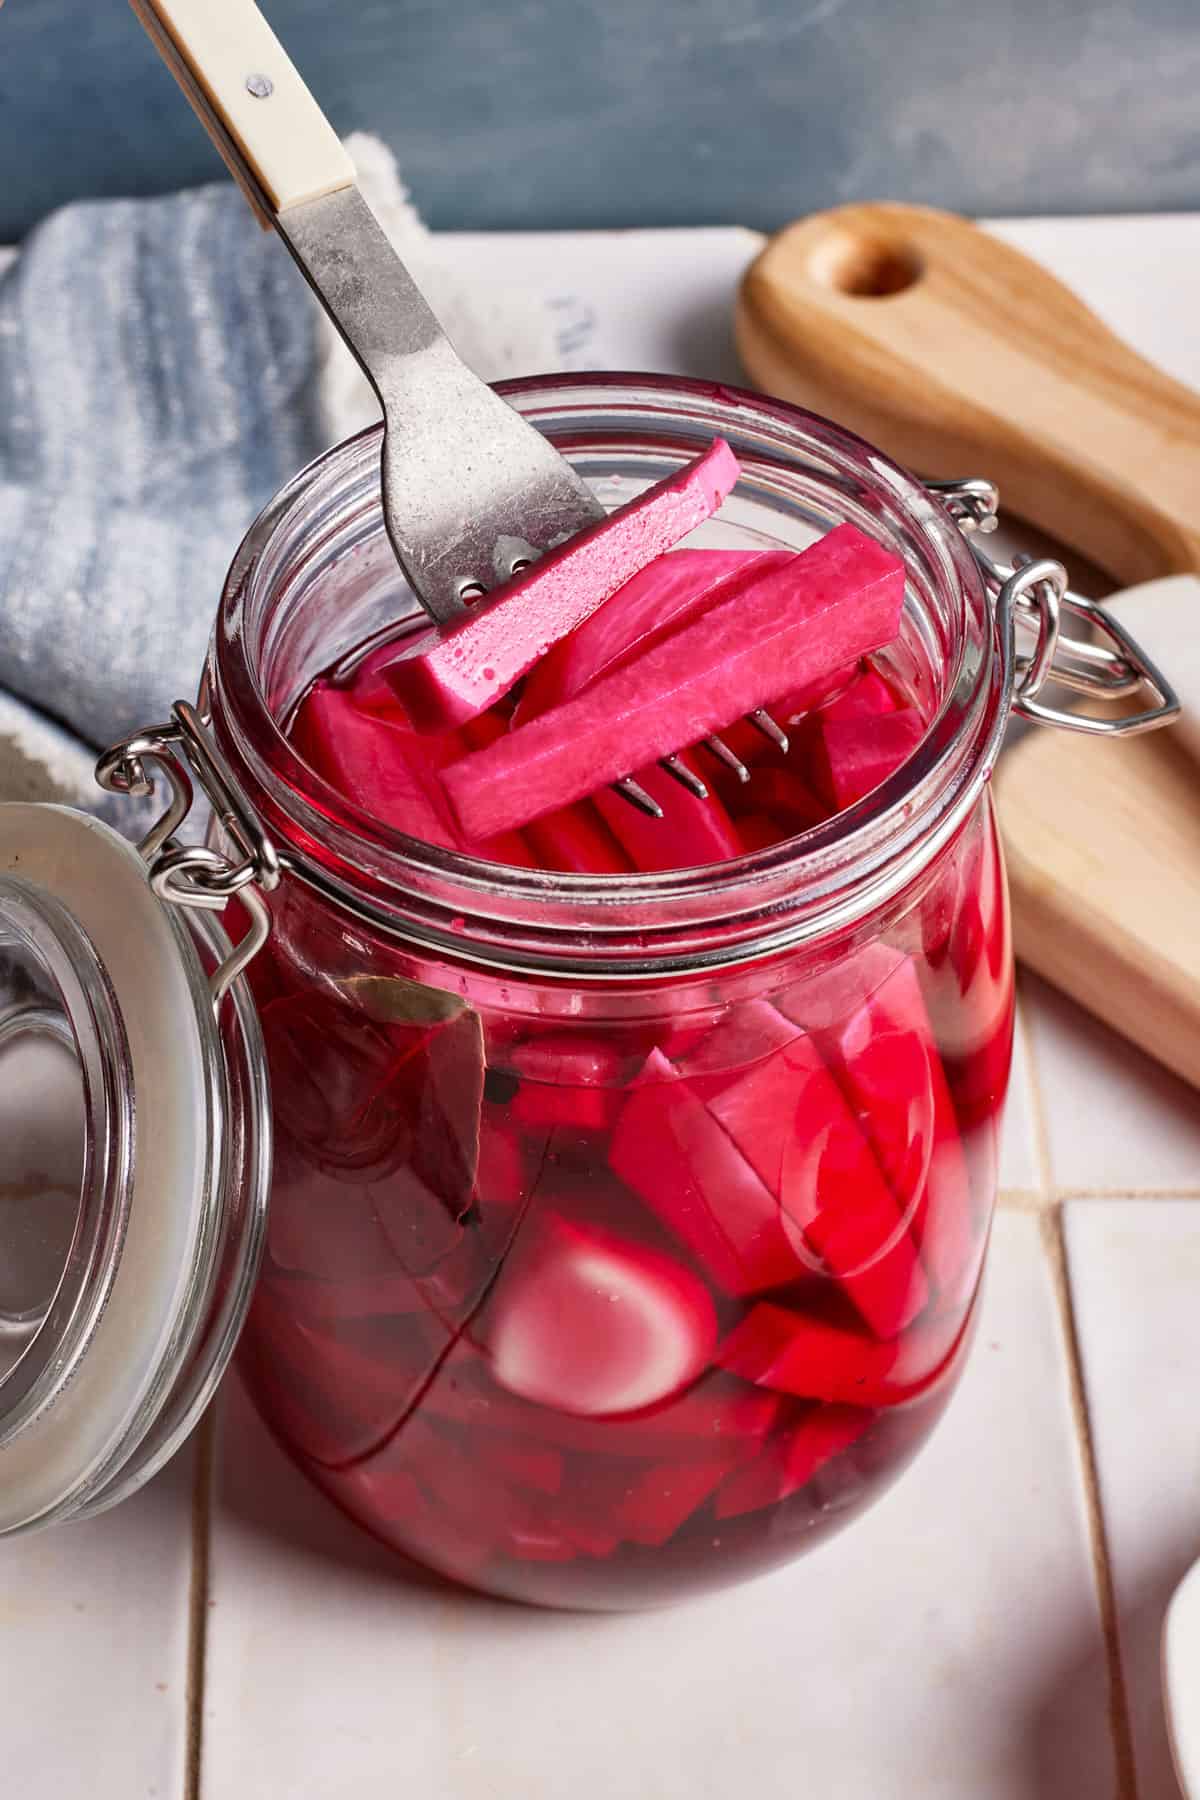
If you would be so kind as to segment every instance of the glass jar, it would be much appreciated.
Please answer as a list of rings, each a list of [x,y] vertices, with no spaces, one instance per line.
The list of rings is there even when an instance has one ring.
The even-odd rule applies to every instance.
[[[879,1494],[932,1430],[961,1370],[995,1195],[998,1128],[1011,1054],[1013,973],[1003,874],[985,778],[1008,702],[984,584],[961,534],[937,500],[860,441],[792,410],[716,388],[591,378],[528,383],[513,396],[614,506],[722,433],[744,468],[738,490],[695,542],[799,548],[844,519],[882,538],[905,560],[909,595],[896,672],[935,721],[917,757],[883,788],[826,826],[734,864],[609,880],[483,865],[377,827],[301,763],[282,727],[312,678],[393,624],[406,605],[379,516],[374,433],[334,451],[283,493],[242,546],[222,602],[206,685],[215,740],[238,786],[295,872],[270,898],[271,938],[249,968],[266,1042],[274,1106],[275,1158],[267,1253],[243,1344],[242,1367],[260,1409],[297,1461],[349,1513],[404,1554],[495,1594],[562,1605],[634,1606],[735,1579],[794,1555]]]
[[[502,867],[423,844],[379,825],[319,779],[288,741],[289,718],[311,680],[415,612],[381,526],[376,430],[331,451],[284,489],[247,534],[222,596],[201,698],[102,758],[103,785],[145,794],[154,766],[168,778],[169,808],[135,853],[98,823],[53,807],[0,806],[0,1074],[58,1092],[83,1148],[55,1178],[66,1197],[53,1241],[19,1228],[38,1132],[0,1138],[0,1532],[96,1510],[133,1490],[187,1433],[241,1337],[243,1373],[265,1418],[302,1468],[351,1515],[406,1557],[491,1593],[559,1606],[634,1607],[738,1579],[797,1553],[876,1497],[926,1438],[955,1386],[969,1341],[997,1180],[997,1139],[1011,1052],[1013,971],[1004,879],[986,782],[1011,708],[1079,726],[1036,697],[1049,676],[1114,697],[1147,682],[1156,706],[1118,728],[1148,728],[1172,716],[1171,692],[1116,625],[1054,662],[1059,611],[1087,612],[1055,563],[999,572],[969,549],[962,531],[995,507],[986,483],[960,483],[940,499],[859,439],[795,408],[722,387],[659,378],[584,376],[511,383],[505,390],[613,506],[724,435],[743,468],[737,490],[693,542],[799,548],[844,519],[883,540],[906,564],[906,611],[892,671],[931,722],[904,768],[851,809],[783,844],[706,868],[605,878]],[[179,841],[197,783],[214,805],[208,845]],[[1015,650],[1022,613],[1039,631],[1028,655]]]

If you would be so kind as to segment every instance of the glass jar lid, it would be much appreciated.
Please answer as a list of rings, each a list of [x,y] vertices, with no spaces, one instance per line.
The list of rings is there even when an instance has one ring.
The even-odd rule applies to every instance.
[[[250,1295],[262,1243],[269,1164],[269,1110],[261,1040],[251,1001],[239,982],[214,1004],[213,974],[226,968],[231,949],[211,911],[181,912],[152,892],[143,857],[105,824],[63,807],[32,804],[0,804],[0,1533],[101,1509],[136,1488],[168,1457],[190,1428],[229,1359]]]

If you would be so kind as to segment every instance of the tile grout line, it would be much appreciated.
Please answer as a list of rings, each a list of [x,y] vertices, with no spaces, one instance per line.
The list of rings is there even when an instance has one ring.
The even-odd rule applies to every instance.
[[[1142,1187],[1126,1184],[1110,1188],[1066,1186],[1045,1191],[1033,1188],[1008,1187],[998,1190],[997,1205],[1008,1210],[1030,1212],[1052,1209],[1062,1202],[1130,1200],[1193,1203],[1200,1201],[1200,1187]]]
[[[1055,1190],[1055,1198],[1059,1201],[1102,1200],[1143,1200],[1195,1202],[1200,1199],[1200,1187],[1140,1187],[1130,1184],[1112,1188],[1081,1188],[1065,1187]]]
[[[1011,1212],[1035,1214],[1051,1209],[1055,1203],[1055,1197],[1034,1189],[1022,1189],[1011,1188],[1000,1190],[997,1195],[996,1208]]]
[[[1078,1449],[1098,1606],[1108,1668],[1109,1716],[1120,1800],[1138,1800],[1131,1716],[1121,1649],[1119,1619],[1082,1365],[1074,1306],[1070,1287],[1061,1205],[1044,1211],[1038,1223],[1054,1290],[1067,1354],[1068,1390]]]
[[[200,1800],[203,1741],[203,1720],[209,1588],[213,1474],[214,1468],[214,1413],[210,1407],[195,1433],[196,1463],[191,1509],[191,1539],[192,1555],[188,1629],[186,1751],[184,1800]]]
[[[1028,989],[1018,974],[1018,1019],[1024,1048],[1036,1154],[1042,1186],[1040,1205],[1022,1208],[1037,1212],[1039,1232],[1050,1272],[1066,1353],[1068,1393],[1079,1462],[1098,1607],[1108,1675],[1109,1721],[1120,1800],[1138,1800],[1130,1709],[1121,1652],[1118,1612],[1073,1300],[1069,1283],[1062,1206],[1064,1194],[1055,1187],[1047,1114],[1040,1073],[1040,1061],[1030,1020]]]

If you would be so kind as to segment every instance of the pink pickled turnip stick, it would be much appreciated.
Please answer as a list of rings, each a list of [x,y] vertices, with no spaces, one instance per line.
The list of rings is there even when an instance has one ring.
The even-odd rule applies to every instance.
[[[727,581],[755,566],[757,574],[790,563],[792,553],[781,551],[679,549],[657,559],[628,580],[568,636],[560,640],[530,674],[514,714],[514,728],[568,700],[608,670],[694,618],[718,597]]]
[[[493,745],[448,767],[441,778],[460,824],[469,837],[486,837],[588,794],[642,766],[695,743],[786,690],[831,671],[891,640],[898,630],[904,590],[903,565],[874,540],[844,524],[782,567],[756,576],[755,565],[730,580],[719,599],[697,619],[595,681],[572,700],[529,722]]]
[[[568,635],[627,581],[716,511],[735,485],[740,469],[726,441],[717,438],[706,452],[676,473],[650,488],[598,524],[545,555],[491,598],[482,600],[459,620],[419,639],[379,673],[387,678],[417,729],[442,731],[476,717],[508,692],[554,643]]]

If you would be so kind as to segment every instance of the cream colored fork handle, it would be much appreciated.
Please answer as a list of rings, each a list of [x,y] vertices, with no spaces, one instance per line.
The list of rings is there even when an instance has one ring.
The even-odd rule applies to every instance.
[[[259,216],[279,233],[374,387],[383,409],[382,490],[384,522],[399,563],[418,599],[434,619],[447,622],[463,610],[465,592],[502,583],[522,564],[597,522],[604,510],[584,480],[546,437],[461,362],[357,187],[352,163],[252,0],[131,0],[137,13]]]
[[[133,7],[264,225],[293,207],[355,184],[355,167],[336,134],[253,0],[130,0]]]

